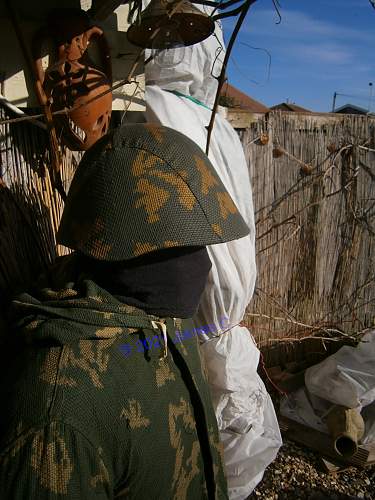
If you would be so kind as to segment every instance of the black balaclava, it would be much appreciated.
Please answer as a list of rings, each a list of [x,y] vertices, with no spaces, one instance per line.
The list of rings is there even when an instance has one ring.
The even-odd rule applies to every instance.
[[[80,266],[83,271],[87,272],[98,285],[108,291],[122,302],[135,306],[151,314],[161,317],[167,317],[190,318],[195,314],[211,268],[211,264],[206,247],[175,247],[152,252],[130,260],[113,262],[101,261],[80,255],[81,262]]]

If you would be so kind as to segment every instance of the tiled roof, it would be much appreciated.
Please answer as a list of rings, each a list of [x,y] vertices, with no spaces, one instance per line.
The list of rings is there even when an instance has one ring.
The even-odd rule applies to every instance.
[[[302,113],[312,113],[312,111],[292,103],[287,103],[283,102],[269,108],[272,110],[277,110],[293,112]]]
[[[250,111],[254,113],[267,113],[270,109],[260,102],[253,99],[233,86],[228,83],[225,83],[221,91],[221,96],[228,97],[232,103],[233,101],[233,107],[234,107]]]
[[[335,113],[357,114],[368,114],[368,110],[365,109],[361,107],[351,104],[348,103],[335,109]]]

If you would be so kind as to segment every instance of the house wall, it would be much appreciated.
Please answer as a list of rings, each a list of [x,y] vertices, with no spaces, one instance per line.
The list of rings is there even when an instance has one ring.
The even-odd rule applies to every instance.
[[[0,60],[0,67],[1,93],[12,103],[20,107],[34,107],[39,105],[35,94],[33,78],[25,63],[24,57],[6,7],[5,0],[0,0],[0,45],[2,49],[2,56]],[[127,42],[126,34],[128,24],[127,20],[128,10],[128,5],[122,5],[104,22],[97,22],[103,30],[110,46],[114,86],[126,78],[138,53],[138,49]],[[45,25],[48,11],[53,8],[64,6],[64,8],[74,7],[86,10],[91,6],[90,0],[63,0],[34,1],[16,0],[11,3],[17,14],[26,45],[31,48],[32,39],[34,35],[41,26]],[[113,92],[113,110],[144,111],[144,74],[143,64],[140,64],[137,69],[134,83],[121,86]],[[51,46],[46,43],[46,51]],[[95,58],[95,51],[90,54]]]
[[[16,115],[5,106],[0,106],[0,135],[1,139],[0,158],[0,312],[11,296],[19,290],[26,290],[35,279],[57,256],[69,252],[64,246],[56,246],[55,237],[64,205],[61,195],[53,185],[53,155],[46,127],[42,128],[29,121],[12,122]],[[34,107],[39,105],[35,93],[32,73],[25,60],[4,0],[0,0],[0,39],[2,54],[0,61],[0,93],[16,107]],[[126,38],[128,6],[121,5],[104,23],[97,23],[104,31],[110,46],[114,85],[126,78],[140,50],[128,43]],[[49,10],[55,7],[90,9],[91,0],[58,0],[38,1],[12,0],[12,6],[17,15],[26,45],[30,49],[33,37],[39,28],[45,24]],[[129,111],[125,119],[129,121],[141,121],[144,108],[144,69],[141,63],[135,73],[136,83],[121,86],[113,92],[113,110],[118,111],[112,115],[117,122],[124,117],[121,111]],[[62,184],[67,193],[76,168],[83,153],[71,151],[60,143],[58,166]],[[46,43],[45,54],[51,53],[51,47]],[[95,59],[95,51],[91,50],[90,55]],[[48,66],[48,57],[43,61]]]

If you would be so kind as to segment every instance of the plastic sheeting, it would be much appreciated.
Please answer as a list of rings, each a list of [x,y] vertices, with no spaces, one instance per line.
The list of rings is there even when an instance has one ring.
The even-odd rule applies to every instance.
[[[364,410],[361,413],[365,423],[365,430],[363,438],[361,439],[361,443],[365,445],[375,443],[375,402],[362,409]]]
[[[214,34],[202,42],[191,46],[160,52],[154,60],[145,65],[145,71],[146,85],[156,85],[165,90],[177,91],[187,96],[191,96],[200,101],[209,108],[213,107],[217,86],[217,77],[219,76],[225,54],[224,42],[222,33],[221,24],[217,22]],[[196,7],[208,13],[213,9],[209,7],[196,5]],[[146,58],[151,55],[151,51],[147,51]],[[175,64],[174,61],[181,61]]]
[[[329,434],[328,428],[323,418],[333,406],[331,403],[313,396],[307,391],[306,387],[301,387],[295,392],[283,397],[280,402],[280,412],[283,416],[324,433]]]
[[[207,368],[212,396],[223,444],[230,499],[239,500],[246,498],[262,478],[264,470],[275,457],[281,444],[281,437],[272,402],[257,372],[259,353],[248,329],[239,325],[253,294],[256,276],[255,253],[255,230],[251,188],[247,164],[240,141],[235,131],[225,119],[217,114],[211,141],[209,157],[250,228],[249,236],[229,243],[211,246],[208,250],[213,265],[195,322],[197,327],[214,323],[218,331],[223,331],[223,317],[227,325],[222,335],[206,334],[201,348]],[[217,27],[215,34],[200,44],[165,53],[167,67],[180,50],[184,51],[183,60],[172,69],[162,67],[163,54],[158,55],[158,63],[152,62],[146,65],[146,111],[147,121],[171,127],[187,135],[205,151],[208,124],[217,86],[216,76],[220,70],[220,61],[224,56],[224,46],[220,27]]]
[[[360,409],[374,402],[375,398],[375,329],[364,335],[356,348],[347,346],[343,347],[320,363],[308,369],[305,374],[305,382],[306,386],[311,393],[319,397],[336,404],[350,408],[356,408]]]
[[[325,418],[328,413],[335,405],[325,400],[314,396],[307,391],[306,387],[302,387],[293,393],[283,397],[280,403],[280,411],[282,415],[290,419],[298,422],[306,426],[329,435],[329,430],[327,426]],[[375,442],[375,402],[366,407],[360,412],[365,424],[364,434],[359,443],[362,445],[368,445]]]
[[[201,346],[208,372],[213,403],[224,448],[225,463],[228,480],[230,498],[234,500],[246,498],[261,480],[265,469],[275,458],[281,443],[281,437],[272,401],[262,381],[257,373],[259,358],[259,351],[256,347],[250,333],[247,328],[237,326],[218,338],[207,341]]]
[[[364,435],[360,442],[364,445],[375,442],[375,330],[371,330],[363,336],[357,347],[344,346],[335,353],[320,363],[309,368],[305,374],[305,382],[306,386],[283,398],[280,405],[281,414],[291,419],[322,432],[329,433],[325,420],[325,417],[334,405],[338,405],[358,409],[362,416],[365,423],[365,430]]]

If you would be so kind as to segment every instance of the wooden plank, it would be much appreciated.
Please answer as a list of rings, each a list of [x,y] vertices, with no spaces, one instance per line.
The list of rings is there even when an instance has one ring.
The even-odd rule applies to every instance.
[[[279,423],[282,434],[289,439],[305,446],[310,449],[315,451],[327,458],[335,464],[344,465],[351,465],[363,468],[367,465],[367,461],[369,456],[369,451],[360,446],[357,452],[351,457],[345,458],[339,455],[335,452],[332,440],[329,435],[323,433],[282,416],[279,416]]]
[[[375,442],[370,444],[365,445],[361,446],[369,452],[368,460],[367,461],[368,465],[372,465],[375,464]]]
[[[345,466],[337,465],[328,460],[324,458],[320,458],[319,461],[321,467],[323,471],[323,472],[331,474],[337,474],[346,471],[349,467]]]

